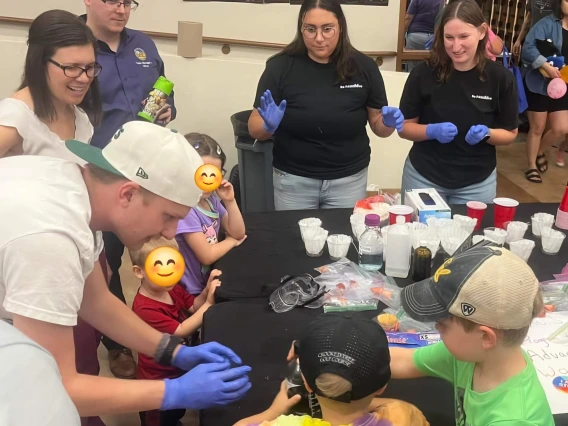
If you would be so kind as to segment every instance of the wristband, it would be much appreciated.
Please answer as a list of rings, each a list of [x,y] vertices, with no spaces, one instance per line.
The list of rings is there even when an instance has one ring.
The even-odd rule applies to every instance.
[[[178,345],[183,343],[183,339],[176,336],[172,336],[166,333],[164,333],[158,345],[158,347],[154,355],[154,359],[158,364],[166,366],[170,366],[173,358],[173,353],[175,349]]]

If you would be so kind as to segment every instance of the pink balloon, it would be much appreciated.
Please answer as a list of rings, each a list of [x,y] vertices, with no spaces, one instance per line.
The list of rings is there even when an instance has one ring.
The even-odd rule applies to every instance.
[[[553,78],[549,83],[547,88],[547,92],[549,96],[553,99],[557,99],[561,98],[566,94],[567,90],[567,84],[560,78]]]

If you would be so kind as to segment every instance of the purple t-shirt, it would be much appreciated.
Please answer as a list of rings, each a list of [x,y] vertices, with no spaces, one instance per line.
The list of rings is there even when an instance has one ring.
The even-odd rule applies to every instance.
[[[218,242],[218,236],[222,218],[227,213],[219,198],[214,195],[206,200],[211,210],[210,212],[198,206],[192,208],[188,214],[184,219],[179,221],[176,238],[179,246],[180,252],[185,260],[186,266],[184,274],[180,282],[190,294],[197,295],[201,293],[205,287],[209,275],[210,265],[201,265],[195,254],[185,240],[183,234],[188,233],[202,232],[210,244],[214,244]]]
[[[412,0],[407,10],[407,14],[414,15],[414,17],[407,31],[409,33],[428,33],[433,34],[434,32],[435,21],[438,13],[445,3],[444,0]]]

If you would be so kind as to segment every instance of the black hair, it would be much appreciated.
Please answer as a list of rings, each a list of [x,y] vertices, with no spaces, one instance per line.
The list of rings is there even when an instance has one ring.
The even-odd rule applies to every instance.
[[[338,20],[339,26],[339,41],[334,51],[330,57],[328,62],[336,64],[337,74],[341,82],[347,81],[357,73],[358,67],[354,59],[353,55],[356,50],[351,44],[349,39],[346,19],[339,0],[303,0],[298,16],[297,27],[297,31],[294,40],[279,53],[295,56],[304,54],[308,51],[303,38],[302,29],[303,23],[305,16],[310,10],[318,8],[326,10],[334,14]]]
[[[563,19],[564,15],[561,5],[563,0],[552,0],[551,5],[552,13],[559,19]]]
[[[47,68],[48,62],[59,48],[74,46],[82,46],[91,45],[96,53],[97,47],[97,41],[89,27],[78,16],[63,10],[51,10],[41,14],[34,20],[29,29],[28,42],[28,48],[22,80],[19,90],[28,87],[34,104],[34,112],[41,119],[52,122],[58,118],[53,102],[53,96],[49,89],[47,81]],[[86,112],[95,127],[100,123],[102,116],[102,106],[96,76],[91,83],[88,90],[79,106]]]

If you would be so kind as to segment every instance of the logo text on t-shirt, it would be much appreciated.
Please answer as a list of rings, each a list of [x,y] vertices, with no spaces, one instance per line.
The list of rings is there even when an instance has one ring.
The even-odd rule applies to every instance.
[[[364,87],[360,84],[350,84],[348,85],[340,85],[340,89],[349,89],[362,88]]]
[[[472,93],[471,97],[475,99],[488,100],[492,100],[492,97],[485,95],[473,95]]]

